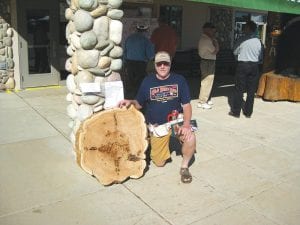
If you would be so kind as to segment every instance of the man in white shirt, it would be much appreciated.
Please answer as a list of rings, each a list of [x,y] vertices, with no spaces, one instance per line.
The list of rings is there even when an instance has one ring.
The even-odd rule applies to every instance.
[[[236,55],[238,63],[236,68],[235,87],[233,93],[233,99],[229,115],[234,117],[239,118],[242,109],[244,115],[248,118],[250,118],[253,112],[254,97],[257,88],[257,84],[260,76],[259,69],[259,64],[262,60],[263,51],[263,47],[261,42],[256,33],[257,25],[252,21],[248,21],[245,26],[244,32],[245,36],[238,40],[234,47],[234,55]],[[245,91],[247,94],[247,98],[243,107],[243,94]]]
[[[205,109],[212,109],[212,103],[209,99],[211,92],[213,84],[214,79],[215,67],[216,56],[219,50],[219,46],[218,42],[215,37],[216,30],[215,26],[211,23],[205,23],[202,28],[203,28],[203,34],[202,34],[198,44],[198,53],[201,58],[200,66],[201,72],[201,86],[199,96],[199,101],[197,107]]]

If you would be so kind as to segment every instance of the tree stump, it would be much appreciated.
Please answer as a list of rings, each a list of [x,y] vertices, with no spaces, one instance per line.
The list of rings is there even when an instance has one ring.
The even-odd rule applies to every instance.
[[[300,79],[298,78],[294,78],[283,76],[276,74],[272,71],[271,72],[263,74],[260,79],[258,89],[257,91],[257,95],[262,97],[264,99],[273,101],[282,100],[296,101],[300,101]]]
[[[125,108],[119,108],[103,111],[93,115],[82,123],[76,134],[76,155],[79,166],[88,173],[94,176],[104,185],[108,185],[114,183],[120,183],[129,177],[133,178],[137,178],[141,177],[146,166],[145,153],[148,145],[147,136],[147,127],[145,123],[143,114],[131,106],[129,109]]]

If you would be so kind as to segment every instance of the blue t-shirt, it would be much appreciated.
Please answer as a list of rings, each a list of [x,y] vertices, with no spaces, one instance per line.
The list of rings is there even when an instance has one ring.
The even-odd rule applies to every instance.
[[[162,124],[167,122],[167,117],[173,110],[177,110],[178,112],[182,112],[182,105],[190,103],[190,91],[187,83],[184,77],[175,73],[171,73],[171,75],[165,80],[158,80],[155,74],[146,76],[141,85],[137,94],[136,99],[141,106],[147,110],[145,114],[147,123],[156,124]]]

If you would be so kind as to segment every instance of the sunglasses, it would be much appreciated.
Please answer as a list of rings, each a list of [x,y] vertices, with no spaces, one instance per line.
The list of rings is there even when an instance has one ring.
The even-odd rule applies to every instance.
[[[163,65],[166,66],[170,66],[170,63],[165,61],[161,61],[163,62],[158,62],[157,61],[156,66],[159,67]]]

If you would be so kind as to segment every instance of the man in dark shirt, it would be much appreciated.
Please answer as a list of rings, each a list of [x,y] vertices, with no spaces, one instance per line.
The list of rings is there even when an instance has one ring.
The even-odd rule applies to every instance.
[[[155,64],[156,74],[149,75],[144,79],[134,100],[122,100],[119,104],[120,107],[124,106],[128,107],[132,104],[138,109],[145,108],[146,121],[149,125],[156,126],[160,125],[162,126],[166,125],[170,113],[175,110],[183,114],[183,125],[179,127],[176,133],[179,139],[182,143],[182,152],[183,158],[180,171],[181,177],[181,181],[184,183],[189,183],[193,180],[188,168],[189,163],[195,151],[196,145],[196,141],[195,134],[192,132],[190,123],[192,115],[192,111],[190,93],[187,82],[183,76],[174,73],[170,73],[171,60],[170,55],[166,52],[158,52],[155,57]],[[155,165],[160,167],[164,166],[167,161],[171,157],[169,147],[169,143],[171,134],[171,130],[168,130],[165,135],[158,136],[152,135],[150,136],[151,151],[150,156]]]
[[[260,40],[256,34],[257,25],[252,21],[248,21],[245,26],[245,36],[238,40],[234,47],[234,53],[237,57],[238,63],[236,70],[235,84],[235,88],[233,94],[233,100],[231,108],[229,115],[234,117],[239,118],[242,107],[243,99],[243,93],[246,92],[247,96],[245,104],[243,108],[243,114],[248,118],[250,118],[253,112],[254,98],[260,74],[259,71],[259,63],[262,59],[263,48]]]
[[[125,67],[127,71],[127,75],[125,85],[125,94],[126,98],[134,98],[141,83],[147,72],[146,71],[148,61],[154,59],[154,47],[150,40],[144,34],[147,30],[149,26],[141,25],[137,25],[136,32],[132,34],[125,40],[124,51]]]

